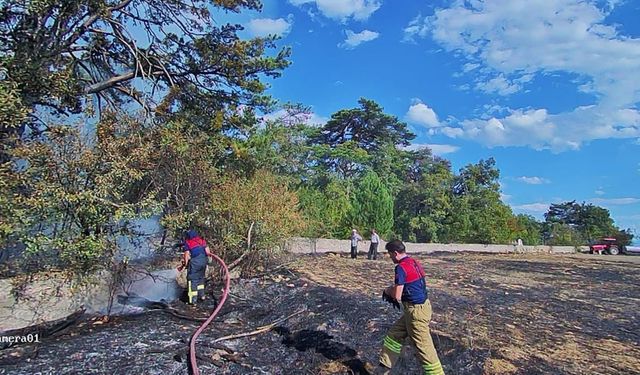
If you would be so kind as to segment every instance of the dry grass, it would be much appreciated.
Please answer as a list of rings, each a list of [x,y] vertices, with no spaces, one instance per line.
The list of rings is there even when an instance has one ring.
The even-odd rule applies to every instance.
[[[558,373],[577,374],[595,372],[605,374],[640,374],[640,319],[638,308],[640,299],[640,265],[545,254],[529,255],[497,255],[457,254],[452,255],[420,256],[427,274],[434,311],[432,327],[436,333],[446,333],[466,348],[487,350],[490,354],[484,365],[484,374]],[[329,255],[303,258],[292,268],[315,283],[374,298],[392,281],[393,265],[388,259],[375,261]]]

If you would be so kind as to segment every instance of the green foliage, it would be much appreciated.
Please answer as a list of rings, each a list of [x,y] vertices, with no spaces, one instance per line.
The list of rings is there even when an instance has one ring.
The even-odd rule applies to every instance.
[[[362,98],[358,101],[360,108],[339,111],[333,114],[327,123],[311,141],[315,144],[323,144],[334,146],[351,141],[358,147],[368,152],[375,152],[386,144],[390,144],[402,146],[408,146],[410,141],[416,136],[407,129],[406,124],[398,121],[396,117],[382,113],[382,108],[372,100]]]
[[[388,190],[384,185],[376,173],[369,170],[358,184],[353,196],[351,208],[348,217],[352,227],[360,229],[362,234],[371,229],[375,229],[381,236],[386,237],[391,231],[393,227],[393,200]]]
[[[622,239],[622,244],[626,245],[630,244],[633,237],[628,231],[623,231],[616,227],[612,218],[611,218],[608,210],[594,205],[585,203],[579,204],[574,201],[570,201],[557,204],[552,204],[545,216],[545,221],[543,229],[544,235],[550,244],[561,245],[583,245],[594,242],[603,237],[614,237]]]
[[[25,128],[16,125],[28,125],[34,134],[47,131],[48,125],[41,120],[41,112],[51,112],[55,117],[94,111],[92,95],[97,96],[97,109],[119,111],[136,102],[149,114],[172,116],[179,113],[193,123],[207,127],[216,116],[232,114],[240,105],[267,109],[273,103],[264,93],[266,86],[260,81],[265,77],[278,77],[288,64],[289,49],[285,48],[275,53],[266,53],[276,48],[274,37],[243,40],[237,36],[242,26],[219,23],[215,19],[227,11],[258,10],[262,6],[258,0],[197,0],[187,3],[175,0],[160,1],[96,0],[92,2],[35,0],[7,0],[0,5],[0,107],[0,123],[0,142],[6,143],[10,135],[22,136]]]
[[[256,119],[247,127],[243,138],[235,140],[233,147],[240,152],[235,152],[229,160],[230,167],[251,172],[260,169],[269,170],[277,174],[300,178],[306,174],[305,160],[310,151],[306,141],[306,136],[310,129],[306,122],[310,117],[309,109],[300,105],[284,104],[282,108],[282,115],[272,120],[266,119],[260,121]]]
[[[16,82],[6,81],[0,81],[0,131],[4,130],[5,131],[11,128],[17,128],[24,123],[30,110],[21,102],[19,95],[19,89]],[[0,69],[0,74],[4,73]]]
[[[229,256],[237,256],[245,250],[240,246],[245,243],[248,231],[253,222],[252,244],[255,249],[266,252],[281,244],[282,240],[299,233],[304,229],[304,223],[298,211],[298,199],[296,194],[288,189],[288,181],[267,171],[260,170],[249,178],[230,175],[213,187],[209,204],[204,207],[200,220],[197,224],[208,227],[211,237],[218,239],[224,244]]]
[[[134,119],[120,119],[108,118],[98,126],[112,129],[111,137],[100,139],[95,145],[84,138],[78,128],[60,126],[52,128],[47,139],[22,143],[11,152],[16,162],[5,165],[2,171],[4,177],[11,181],[9,188],[2,196],[2,200],[10,201],[10,205],[2,210],[4,241],[11,240],[27,244],[25,264],[38,268],[45,267],[62,267],[81,272],[90,271],[108,263],[115,253],[117,236],[130,234],[130,221],[157,213],[161,206],[156,199],[156,191],[144,188],[144,181],[148,175],[147,164],[152,153],[144,139],[142,125]],[[11,230],[9,237],[7,229]]]
[[[361,107],[335,112],[326,124],[309,137],[309,144],[313,147],[315,156],[320,173],[336,174],[341,178],[350,179],[364,173],[368,169],[373,169],[390,182],[396,182],[391,185],[394,193],[407,167],[408,157],[408,152],[398,149],[407,145],[416,136],[408,130],[406,124],[400,121],[395,117],[384,113],[381,106],[370,100],[362,98],[358,102]]]
[[[350,182],[335,179],[327,183],[322,190],[312,187],[302,187],[298,192],[301,209],[308,223],[305,235],[315,238],[326,236],[330,238],[343,238],[349,234],[351,230],[348,220],[348,214],[352,210],[350,197],[349,193],[352,189]]]
[[[303,233],[309,236],[345,238],[354,226],[364,232],[373,227],[383,236],[393,233],[411,241],[509,243],[520,237],[527,244],[539,243],[541,230],[551,244],[577,244],[604,236],[615,236],[628,244],[633,236],[616,228],[606,208],[572,202],[552,206],[543,225],[530,216],[516,216],[500,200],[499,171],[493,158],[465,166],[456,176],[447,161],[433,156],[429,150],[411,151],[405,149],[415,137],[406,125],[373,101],[361,98],[356,108],[338,110],[322,128],[308,125],[310,110],[302,105],[283,105],[284,115],[275,119],[259,118],[276,104],[265,93],[264,78],[277,78],[288,64],[289,48],[277,50],[275,37],[240,40],[241,26],[217,23],[215,18],[226,11],[260,10],[258,0],[132,1],[8,0],[0,4],[0,248],[21,242],[26,245],[24,263],[31,267],[63,267],[83,273],[106,265],[115,258],[119,236],[134,236],[130,223],[162,211],[162,224],[174,233],[196,226],[228,261],[245,252],[248,228],[254,223],[252,256],[263,258],[286,237]],[[76,114],[74,118],[93,119],[100,114],[95,130],[86,125],[70,125],[67,115]],[[144,118],[129,115],[134,101],[144,110]]]
[[[403,238],[413,242],[437,242],[446,238],[445,221],[452,208],[452,197],[451,188],[453,177],[449,164],[442,159],[434,158],[428,149],[419,152],[414,155],[414,162],[407,181],[400,191],[395,200],[396,232]]]
[[[533,217],[529,215],[520,214],[515,217],[515,237],[521,239],[525,245],[538,245],[542,244],[542,224]]]
[[[448,219],[447,233],[444,237],[449,241],[455,239],[466,242],[489,243],[511,243],[514,239],[515,234],[513,226],[509,224],[513,217],[510,208],[501,202],[498,179],[500,173],[495,167],[495,160],[491,158],[486,161],[482,159],[479,163],[468,165],[460,170],[460,174],[455,178],[452,189],[453,195],[453,208]]]
[[[552,223],[545,223],[546,244],[554,246],[579,246],[584,244],[584,242],[581,233],[580,233],[569,225],[557,222]]]

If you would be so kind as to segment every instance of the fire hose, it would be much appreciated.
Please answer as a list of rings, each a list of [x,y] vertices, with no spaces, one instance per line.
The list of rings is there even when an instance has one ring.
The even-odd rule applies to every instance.
[[[225,282],[223,293],[218,304],[215,309],[209,317],[195,332],[191,338],[190,343],[190,363],[193,375],[198,375],[200,374],[199,370],[197,366],[196,357],[196,352],[195,347],[197,338],[203,331],[211,322],[215,317],[219,311],[222,307],[228,295],[230,286],[230,278],[227,266],[226,265],[223,260],[214,254],[210,254],[220,265],[224,272]]]

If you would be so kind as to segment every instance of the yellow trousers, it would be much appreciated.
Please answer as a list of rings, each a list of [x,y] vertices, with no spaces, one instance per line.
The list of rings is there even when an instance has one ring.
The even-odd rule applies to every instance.
[[[416,347],[416,355],[422,366],[425,375],[444,375],[444,372],[435,349],[430,332],[429,325],[432,314],[432,309],[429,299],[424,304],[418,305],[403,303],[404,307],[404,312],[400,319],[391,327],[384,339],[382,352],[380,358],[380,363],[389,368],[393,367],[400,355],[405,339],[409,338],[410,342]]]

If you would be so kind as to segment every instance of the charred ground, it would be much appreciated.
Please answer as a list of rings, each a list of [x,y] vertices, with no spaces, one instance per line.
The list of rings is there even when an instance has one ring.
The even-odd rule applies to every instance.
[[[640,263],[610,261],[605,258],[541,255],[438,254],[420,257],[427,273],[434,313],[432,326],[434,339],[447,374],[640,374],[640,324],[638,308],[640,300]],[[382,338],[399,313],[380,300],[380,291],[392,281],[393,264],[388,260],[368,261],[329,254],[314,256],[302,256],[256,278],[235,281],[228,301],[217,318],[198,340],[199,369],[205,374],[368,374],[376,360]],[[188,370],[187,345],[191,334],[212,309],[212,302],[192,310],[177,302],[166,306],[159,304],[146,307],[157,308],[137,315],[113,317],[107,321],[94,318],[84,320],[41,340],[41,344],[21,345],[0,351],[0,374],[70,373],[119,374],[185,374]],[[419,368],[409,347],[394,373],[401,374],[419,374]],[[221,339],[226,336],[248,334],[244,337]]]

